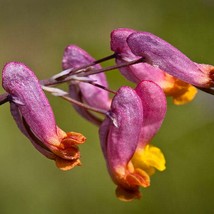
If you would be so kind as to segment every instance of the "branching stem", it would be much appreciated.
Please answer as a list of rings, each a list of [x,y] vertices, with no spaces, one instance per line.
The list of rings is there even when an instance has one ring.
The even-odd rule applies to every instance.
[[[71,76],[73,75],[81,77],[86,76],[86,77],[91,75],[96,74],[113,70],[124,67],[139,63],[142,63],[144,60],[144,58],[141,58],[139,59],[128,62],[126,62],[120,65],[115,65],[104,68],[92,70],[88,69],[88,70],[81,69],[83,68],[81,66],[78,70],[77,68],[75,74],[71,73],[73,74],[69,76],[68,77],[66,73],[66,75],[67,77],[61,80],[60,81],[58,77],[57,80],[53,78],[48,79],[44,80],[41,80],[40,83],[42,85],[48,86],[52,86],[55,85],[60,84],[71,81],[74,77]],[[60,72],[61,73],[65,71]]]

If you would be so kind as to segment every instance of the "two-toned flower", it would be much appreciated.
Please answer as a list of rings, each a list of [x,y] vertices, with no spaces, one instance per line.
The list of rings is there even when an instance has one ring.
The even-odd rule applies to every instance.
[[[80,154],[78,149],[78,145],[84,143],[85,138],[81,133],[69,132],[67,133],[60,129],[56,124],[53,112],[37,78],[31,70],[22,63],[12,62],[5,65],[3,72],[2,83],[4,88],[9,94],[10,100],[11,112],[19,128],[23,134],[29,138],[35,148],[47,158],[55,160],[57,167],[63,170],[67,170],[72,168],[77,165],[80,165]]]
[[[117,186],[116,194],[119,199],[127,201],[136,198],[140,198],[139,187],[148,187],[150,184],[150,175],[152,175],[156,169],[161,171],[165,169],[165,160],[161,151],[156,147],[150,145],[149,143],[159,129],[163,121],[166,110],[166,101],[165,96],[161,88],[156,84],[150,81],[143,81],[134,89],[127,87],[121,87],[113,98],[109,114],[105,119],[100,128],[99,132],[102,150],[106,161],[107,167],[112,179]]]
[[[136,32],[131,35],[127,38],[127,42],[129,47],[133,53],[137,56],[144,57],[146,61],[151,65],[159,68],[170,74],[175,77],[188,83],[196,86],[206,88],[214,86],[213,79],[214,66],[210,65],[199,64],[194,62],[176,48],[167,42],[160,38],[150,33],[146,32]]]
[[[125,67],[120,68],[121,73],[129,80],[133,82],[138,83],[143,80],[150,80],[158,84],[164,91],[167,96],[172,96],[174,103],[178,105],[183,104],[187,102],[192,100],[195,96],[197,92],[196,88],[191,85],[191,82],[186,81],[186,79],[181,78],[181,75],[174,75],[172,67],[160,66],[164,61],[166,65],[171,63],[176,65],[177,61],[170,57],[170,55],[167,48],[175,49],[174,53],[181,57],[186,59],[188,58],[179,51],[161,39],[160,43],[165,49],[159,47],[155,45],[155,40],[159,41],[158,37],[148,33],[144,32],[139,32],[131,29],[121,28],[114,30],[111,34],[111,48],[116,54],[116,63],[119,65],[125,62],[127,62],[143,57],[143,62]],[[150,40],[143,38],[140,39],[138,35],[146,35],[150,35],[154,42],[154,46],[149,45]],[[149,57],[145,53],[149,52],[150,51],[157,55],[156,58],[159,57],[154,63],[153,58]],[[162,55],[168,55],[168,59],[164,59],[158,52],[162,51]],[[187,60],[192,66],[196,69],[195,64],[191,60]],[[187,75],[191,67],[191,66],[185,68]],[[182,65],[182,62],[179,63]],[[138,51],[141,50],[141,52]]]

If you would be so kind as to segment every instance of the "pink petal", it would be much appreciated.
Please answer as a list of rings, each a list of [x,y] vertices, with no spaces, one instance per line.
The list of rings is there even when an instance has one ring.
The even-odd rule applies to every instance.
[[[128,87],[121,87],[115,96],[112,102],[110,114],[114,121],[107,117],[100,128],[100,139],[104,155],[105,155],[106,159],[110,172],[115,170],[119,166],[125,168],[133,155],[137,146],[143,120],[143,112],[142,103],[139,97],[134,90]]]
[[[46,97],[42,90],[37,78],[31,70],[22,63],[14,62],[6,64],[3,70],[3,86],[6,91],[16,100],[23,104],[18,105],[20,111],[26,122],[32,130],[35,135],[43,142],[47,144],[50,139],[56,137],[56,125],[54,116],[52,110]]]
[[[131,50],[136,56],[140,56],[144,57],[146,62],[161,69],[170,74],[184,81],[197,86],[206,87],[209,81],[208,76],[201,71],[191,60],[177,49],[165,41],[158,37],[150,33],[146,32],[137,32],[132,34],[128,37],[127,42]]]
[[[150,81],[142,81],[141,83],[137,85],[136,89],[135,89],[138,95],[141,99],[143,107],[144,122],[141,130],[141,134],[138,147],[144,147],[146,143],[149,143],[156,133],[157,133],[161,126],[165,116],[166,112],[166,105],[167,107],[166,99],[165,95],[162,89],[156,84]]]
[[[110,103],[109,96],[108,92],[104,90],[92,85],[88,83],[78,82],[78,86],[81,93],[82,100],[89,105],[93,107],[99,108],[104,110],[108,110],[110,106]],[[93,58],[86,52],[82,49],[77,46],[73,45],[69,45],[65,50],[62,62],[63,69],[73,68],[75,69],[84,66],[88,65],[95,61],[95,59]],[[105,87],[109,87],[104,73],[98,73],[100,74],[95,74],[90,76],[91,79],[96,81],[94,83],[99,84]],[[71,85],[75,83],[71,82],[69,91],[72,97],[77,92],[73,86]],[[94,66],[93,65],[93,69],[99,69],[102,67],[98,64]]]
[[[162,70],[147,63],[138,63],[138,64],[127,66],[119,69],[123,76],[125,76],[128,80],[138,84],[139,83],[143,80],[149,80],[154,81],[158,84],[161,84],[164,79],[164,73]],[[139,59],[140,57],[133,54],[127,43],[127,39],[132,33],[136,32],[138,32],[131,29],[123,28],[118,28],[120,29],[115,29],[111,34],[111,48],[116,54],[116,61],[117,65],[120,65],[126,62]]]

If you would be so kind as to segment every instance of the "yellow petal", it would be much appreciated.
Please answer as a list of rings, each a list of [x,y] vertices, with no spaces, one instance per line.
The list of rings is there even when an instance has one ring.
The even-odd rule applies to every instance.
[[[193,86],[190,84],[171,76],[171,75],[166,74],[165,77],[164,81],[163,81],[161,86],[163,89],[166,95],[167,96],[171,96],[173,99],[173,103],[176,105],[182,105],[187,103],[193,100],[197,93],[197,89]]]
[[[173,103],[176,105],[180,105],[185,104],[193,100],[197,93],[197,89],[194,86],[190,85],[187,88],[186,86],[186,91],[182,94],[179,96],[173,96]]]
[[[138,149],[135,153],[132,159],[132,162],[135,168],[139,168],[143,170],[150,175],[154,174],[154,173],[156,169],[160,171],[162,171],[166,169],[165,164],[166,162],[163,154],[160,149],[151,145],[147,145],[142,149]]]

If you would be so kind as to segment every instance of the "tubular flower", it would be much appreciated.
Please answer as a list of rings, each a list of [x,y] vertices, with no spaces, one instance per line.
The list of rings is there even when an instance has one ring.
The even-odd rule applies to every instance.
[[[107,111],[110,107],[109,93],[105,90],[86,82],[82,82],[77,80],[72,80],[69,85],[69,96],[92,107]],[[89,54],[82,49],[75,45],[70,45],[65,49],[62,64],[63,69],[67,69],[71,68],[76,69],[85,66],[89,65],[95,61]],[[98,125],[101,123],[100,119],[87,110],[74,104],[74,107],[80,115],[92,122]],[[95,83],[100,85],[105,88],[107,88],[108,84],[104,73],[99,73],[90,76],[90,79]],[[102,67],[98,64],[93,66],[94,69],[99,69]]]
[[[213,75],[214,71],[214,66],[210,65],[205,65],[196,63],[192,61],[186,56],[181,52],[173,46],[160,38],[150,33],[146,32],[135,32],[128,37],[127,41],[128,45],[131,50],[136,56],[140,56],[145,58],[145,61],[151,65],[156,67],[185,82],[193,85],[198,87],[207,88],[214,86],[214,79]]]
[[[150,175],[157,169],[161,171],[165,169],[165,160],[161,151],[157,148],[148,144],[156,133],[160,127],[164,118],[166,110],[166,101],[165,96],[161,88],[153,82],[147,81],[142,81],[136,88],[135,90],[129,87],[121,87],[113,99],[112,102],[108,117],[106,117],[101,126],[99,132],[102,150],[105,158],[108,170],[115,184],[117,185],[116,194],[119,199],[125,201],[129,201],[136,198],[140,198],[139,187],[148,187],[150,184]]]
[[[22,63],[14,62],[6,64],[3,70],[3,87],[10,95],[10,100],[11,112],[19,128],[25,136],[27,136],[37,150],[48,158],[56,161],[57,167],[63,170],[68,170],[79,164],[80,166],[80,154],[78,148],[78,144],[84,144],[85,138],[81,133],[70,132],[66,133],[58,127],[57,127],[53,113],[49,103],[41,87],[37,78],[31,70]]]
[[[145,58],[143,63],[140,63],[121,68],[120,69],[121,73],[129,80],[135,83],[139,83],[143,80],[150,80],[158,84],[164,91],[167,96],[172,96],[174,103],[178,105],[183,104],[192,100],[195,96],[197,92],[196,88],[191,85],[180,80],[172,76],[164,71],[164,69],[161,69],[157,66],[150,65],[150,62]],[[114,30],[111,34],[111,48],[116,54],[116,63],[119,65],[125,62],[128,62],[133,60],[140,59],[141,55],[135,55],[130,48],[127,42],[127,38],[131,35],[139,32],[131,29],[122,28]]]

